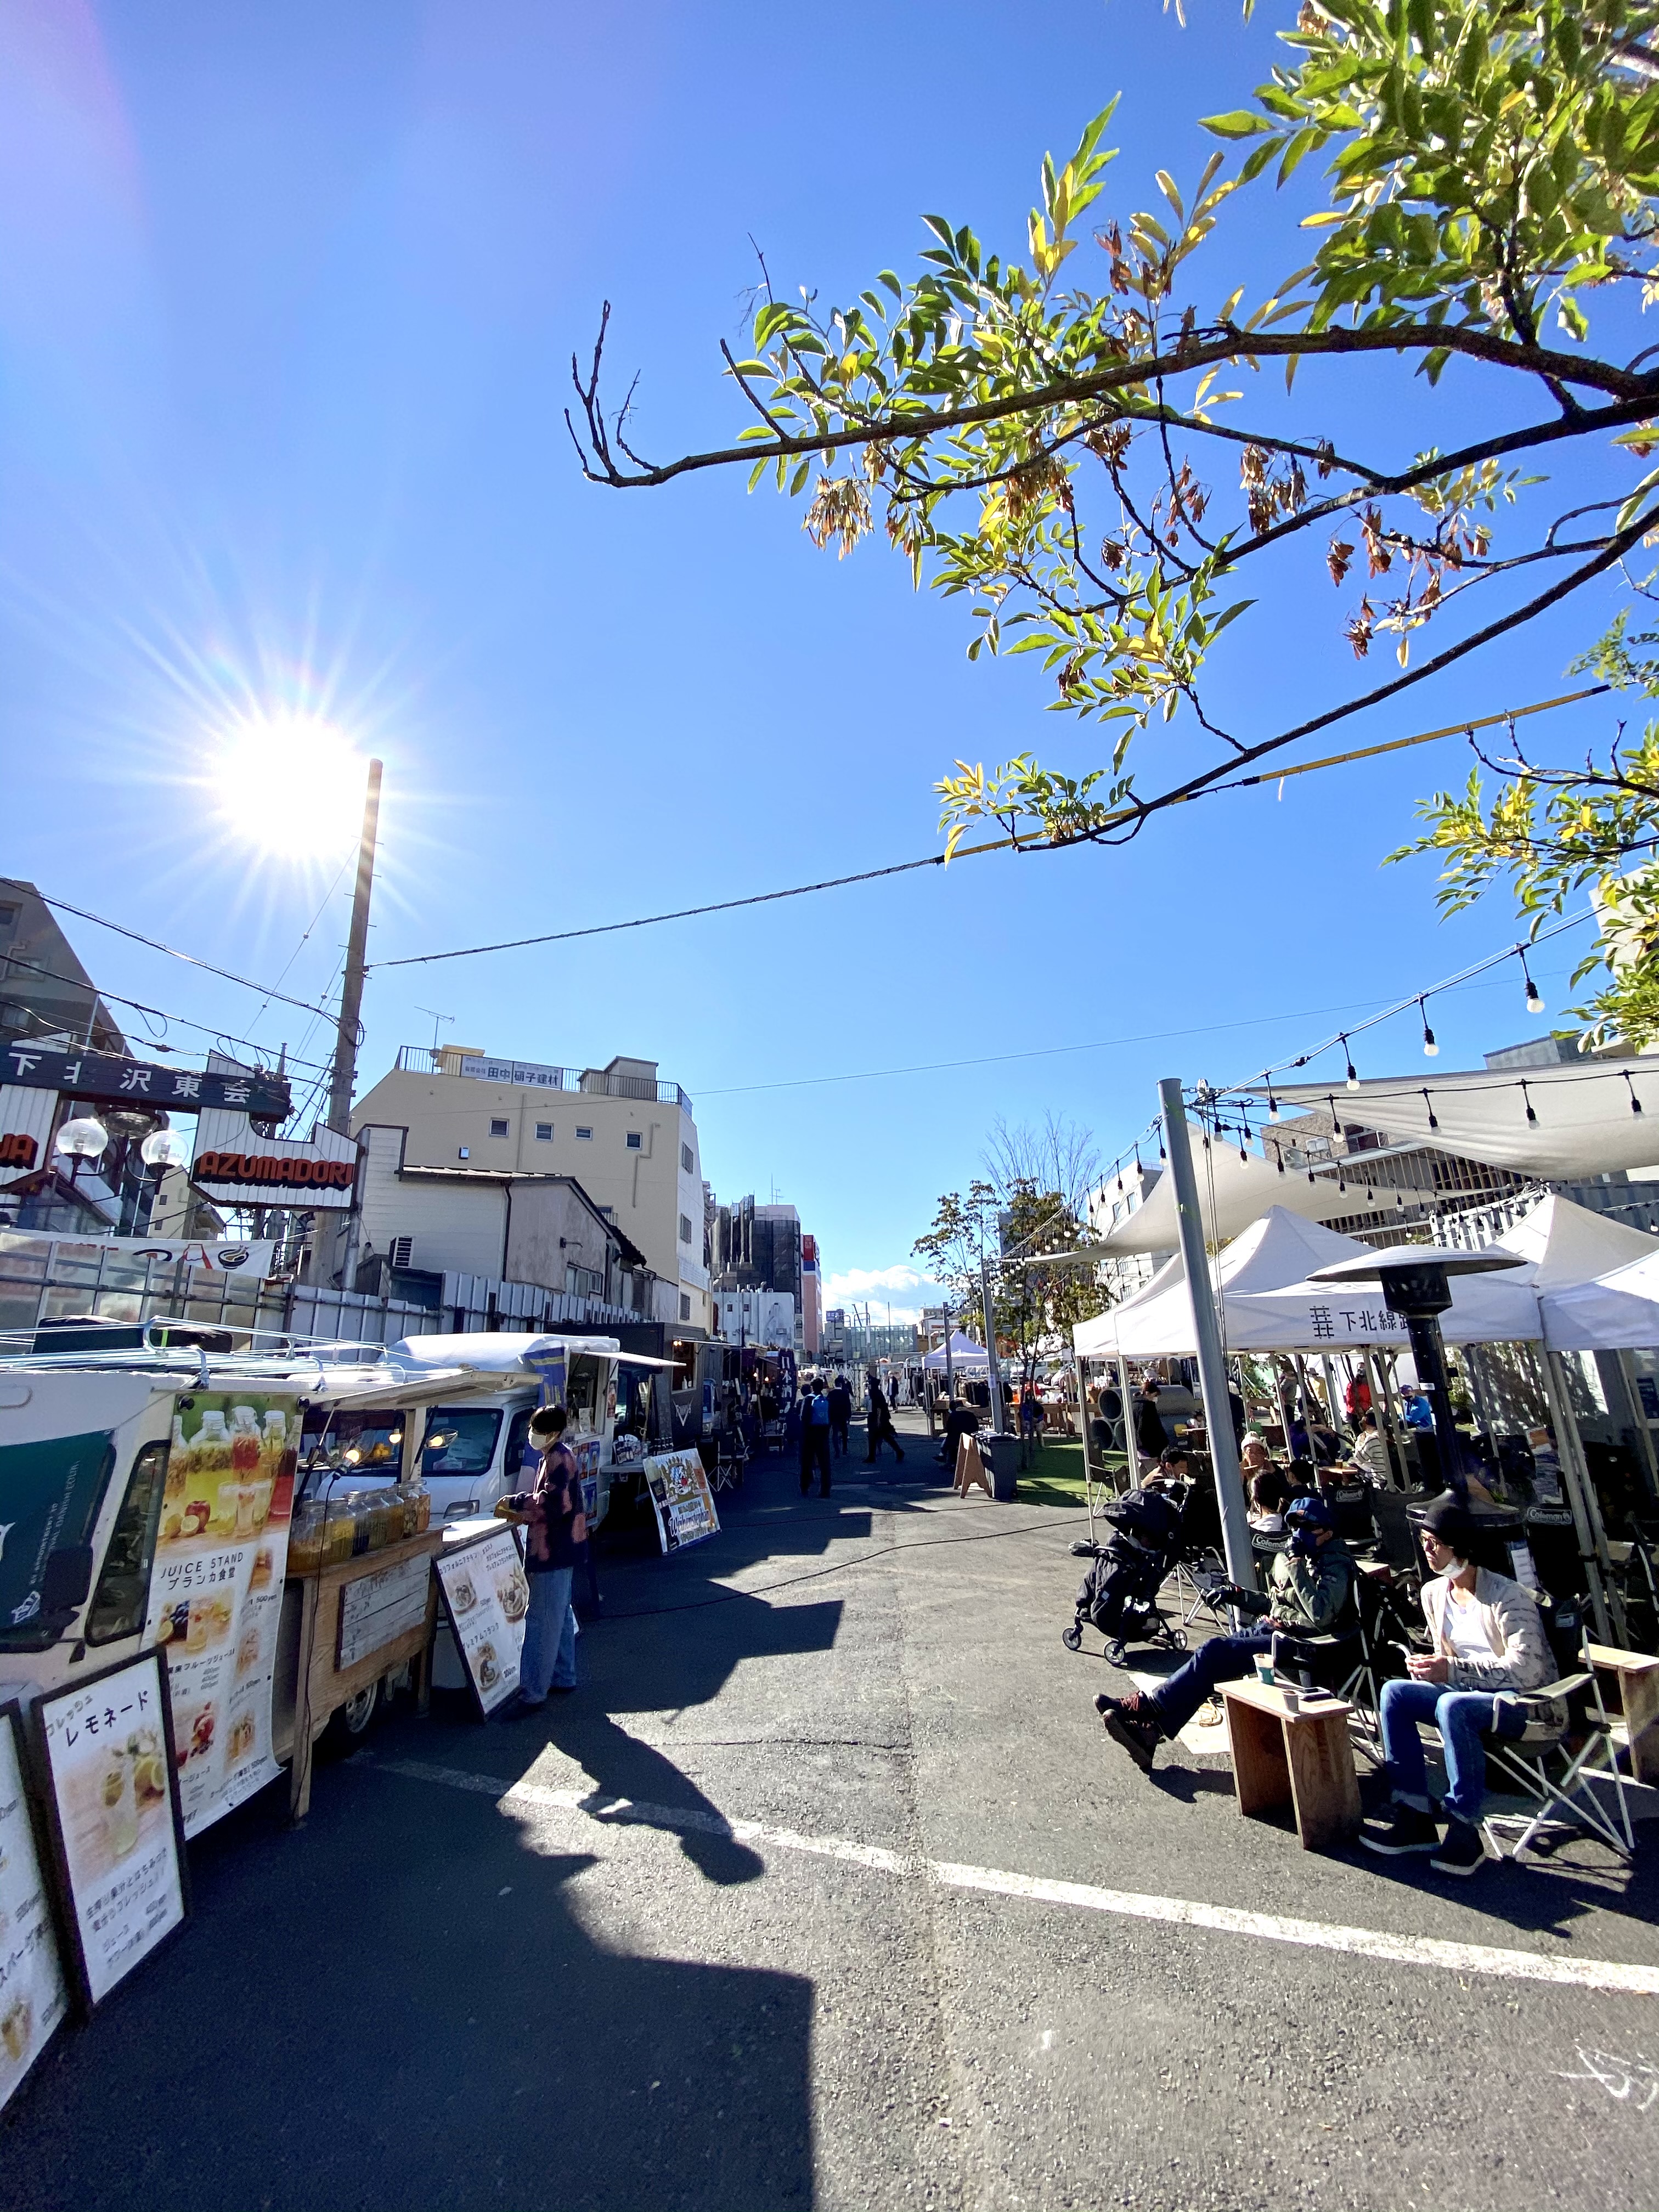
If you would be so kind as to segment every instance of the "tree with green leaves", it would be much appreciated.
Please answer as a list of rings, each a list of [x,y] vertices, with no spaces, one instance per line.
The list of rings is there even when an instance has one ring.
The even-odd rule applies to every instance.
[[[969,609],[969,654],[1037,654],[1060,713],[1105,724],[1111,743],[1098,763],[1071,775],[1024,753],[994,768],[959,762],[939,781],[948,852],[976,827],[1037,844],[1125,842],[1158,813],[1493,645],[1636,557],[1659,520],[1659,367],[1636,318],[1658,289],[1659,53],[1656,0],[1306,0],[1279,60],[1244,106],[1205,119],[1220,147],[1188,188],[1160,169],[1155,205],[1102,220],[1112,105],[1097,115],[1065,164],[1046,158],[1024,259],[988,252],[972,227],[932,216],[920,274],[882,270],[845,307],[760,294],[745,354],[726,351],[726,374],[750,419],[728,446],[655,464],[639,456],[628,404],[612,410],[602,393],[605,321],[572,424],[589,476],[617,489],[660,487],[691,471],[740,467],[805,502],[805,529],[843,555],[878,526],[915,574]],[[1340,594],[1332,617],[1366,672],[1351,692],[1289,728],[1245,734],[1225,726],[1209,675],[1221,638],[1236,622],[1304,623],[1311,580]],[[1252,196],[1318,173],[1320,204],[1301,220],[1298,263],[1265,295],[1249,299],[1225,262],[1227,224]],[[1435,817],[1455,897],[1510,865],[1478,800]],[[1405,433],[1339,447],[1320,421],[1322,404],[1357,377],[1373,397],[1379,367],[1415,381],[1373,417]],[[1435,427],[1449,369],[1479,383],[1483,434],[1445,447]],[[1569,769],[1554,785],[1516,775],[1504,805],[1573,805],[1583,779]],[[1290,397],[1276,410],[1247,400],[1253,374],[1280,363]],[[1196,734],[1178,763],[1154,733],[1181,717]],[[1523,854],[1516,879],[1523,901],[1545,896],[1551,857],[1534,882]],[[1322,362],[1321,398],[1296,391],[1297,370]],[[1372,649],[1388,641],[1396,665],[1373,679]]]

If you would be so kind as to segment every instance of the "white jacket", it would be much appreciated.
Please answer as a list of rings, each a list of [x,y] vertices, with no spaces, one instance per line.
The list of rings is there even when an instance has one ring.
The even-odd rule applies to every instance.
[[[1455,1654],[1448,1633],[1448,1613],[1451,1604],[1449,1576],[1437,1577],[1424,1582],[1420,1597],[1437,1652],[1450,1661],[1449,1687],[1472,1691],[1522,1692],[1533,1691],[1557,1678],[1556,1662],[1545,1635],[1539,1608],[1530,1592],[1516,1581],[1478,1567],[1471,1601],[1492,1655],[1490,1658]]]

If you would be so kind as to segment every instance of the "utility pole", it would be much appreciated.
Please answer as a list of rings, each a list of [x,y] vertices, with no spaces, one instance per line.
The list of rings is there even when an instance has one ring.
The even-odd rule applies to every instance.
[[[1000,1435],[1005,1432],[1002,1395],[995,1341],[994,1303],[988,1258],[982,1247],[980,1260],[981,1301],[988,1356],[993,1433]]]
[[[348,946],[331,1081],[328,1127],[340,1135],[349,1135],[350,1107],[356,1084],[368,921],[374,869],[382,768],[380,759],[369,761]],[[338,1251],[340,1288],[347,1292],[354,1288],[362,1216],[362,1150]]]
[[[1209,1263],[1180,1079],[1164,1079],[1159,1087],[1164,1140],[1174,1183],[1182,1253],[1193,1316],[1210,1455],[1220,1511],[1228,1574],[1233,1583],[1252,1591],[1260,1587],[1251,1546],[1218,1322],[1212,1291]]]
[[[382,765],[377,758],[369,762],[354,897],[332,1066],[327,1126],[339,1134],[349,1133],[349,1112],[355,1085],[369,911],[374,878]]]

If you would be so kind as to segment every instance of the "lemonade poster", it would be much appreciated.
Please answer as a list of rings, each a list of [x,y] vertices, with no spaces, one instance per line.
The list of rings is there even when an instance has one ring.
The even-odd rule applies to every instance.
[[[149,1635],[167,1657],[185,1833],[191,1838],[264,1784],[279,1771],[271,1743],[272,1692],[300,1423],[295,1396],[233,1390],[187,1392],[176,1401],[159,1540],[151,1583]]]
[[[3,2107],[64,2015],[68,2002],[57,1939],[27,1802],[15,1707],[0,1709],[0,2110]]]

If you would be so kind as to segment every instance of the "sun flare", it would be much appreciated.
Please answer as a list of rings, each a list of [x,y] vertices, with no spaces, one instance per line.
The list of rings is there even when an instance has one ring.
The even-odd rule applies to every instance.
[[[304,711],[276,710],[245,718],[228,731],[209,763],[208,776],[224,825],[239,842],[298,861],[326,858],[345,848],[357,830],[362,810],[368,763],[343,731],[324,718]]]

